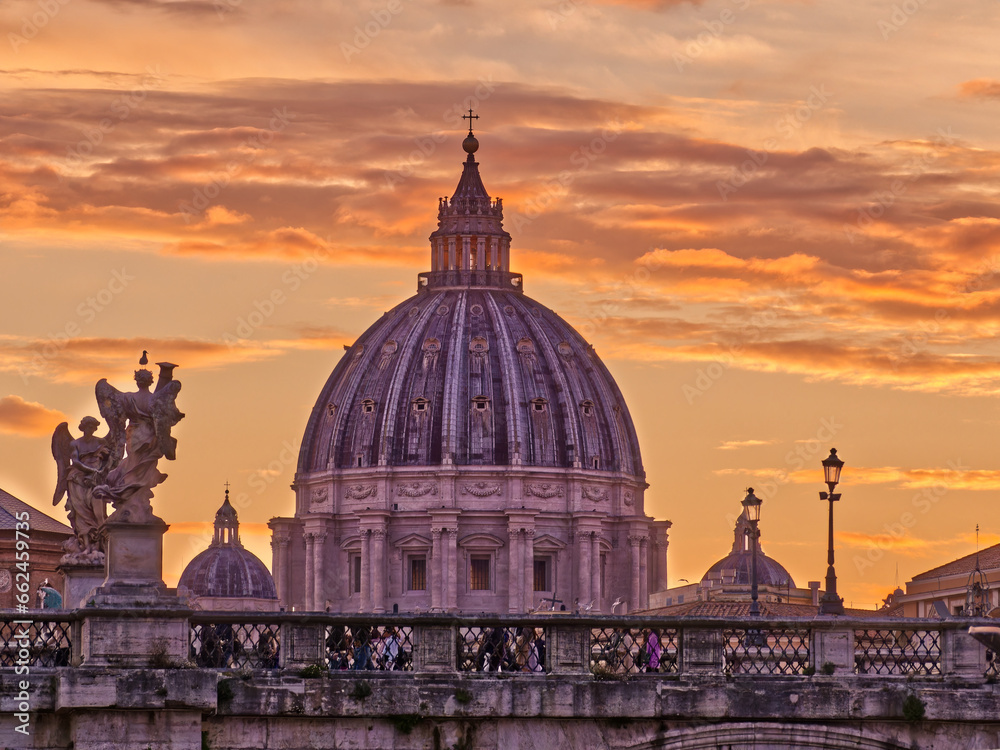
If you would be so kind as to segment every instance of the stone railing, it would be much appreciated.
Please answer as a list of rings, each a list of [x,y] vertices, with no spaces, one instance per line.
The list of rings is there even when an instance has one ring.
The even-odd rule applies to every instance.
[[[661,618],[555,615],[459,617],[436,615],[337,615],[318,613],[253,613],[83,609],[57,613],[37,611],[0,615],[0,667],[67,667],[81,664],[143,666],[157,660],[167,664],[223,669],[277,670],[316,667],[331,673],[366,671],[374,675],[391,672],[498,675],[503,673],[591,675],[594,679],[640,679],[648,675],[759,675],[808,676],[814,674],[931,678],[949,676],[996,679],[995,657],[966,633],[975,620],[858,619],[844,618],[765,619]]]
[[[522,274],[496,270],[487,270],[471,269],[469,270],[458,270],[423,272],[418,274],[418,292],[450,288],[467,288],[471,287],[496,288],[520,293],[523,289],[523,279]]]

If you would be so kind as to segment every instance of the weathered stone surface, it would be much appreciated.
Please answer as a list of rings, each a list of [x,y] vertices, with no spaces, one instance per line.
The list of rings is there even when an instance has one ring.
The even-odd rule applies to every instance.
[[[511,748],[704,748],[751,746],[773,750],[799,747],[865,750],[945,750],[1000,747],[1000,690],[981,681],[843,676],[784,677],[711,675],[678,677],[636,675],[627,681],[601,681],[585,676],[555,675],[465,676],[367,672],[330,674],[305,679],[292,672],[224,673],[225,689],[217,688],[218,671],[198,669],[155,670],[68,668],[35,672],[31,740],[13,736],[8,712],[0,723],[0,741],[6,747],[146,750],[199,748],[203,731],[212,750],[328,748],[383,748],[400,750],[461,747],[507,750]],[[912,723],[903,719],[903,701],[912,694],[926,705],[926,720]],[[13,684],[6,672],[0,682],[0,711],[12,708]]]
[[[69,564],[60,564],[58,570],[64,575],[63,599],[65,608],[72,609],[84,606],[92,591],[103,583],[106,575],[104,565],[91,565]]]
[[[161,710],[157,711],[112,711],[75,713],[72,717],[73,750],[202,750],[202,716],[200,711]]]
[[[181,669],[113,670],[79,668],[58,671],[54,678],[54,710],[59,711],[104,708],[155,710],[188,708],[203,711],[214,711],[217,704],[217,674],[208,670]]]
[[[187,662],[189,653],[190,625],[183,614],[135,610],[114,616],[104,616],[98,611],[86,618],[81,629],[81,648],[83,663],[89,666],[100,666],[107,665],[131,667],[165,666],[169,664],[182,664]],[[160,660],[159,665],[152,660]]]

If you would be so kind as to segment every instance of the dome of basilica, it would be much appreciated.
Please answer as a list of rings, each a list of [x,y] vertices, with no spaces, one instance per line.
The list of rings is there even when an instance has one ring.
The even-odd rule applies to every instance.
[[[438,227],[430,236],[430,270],[418,275],[417,292],[375,321],[343,354],[315,403],[305,428],[295,479],[295,516],[272,518],[275,580],[282,606],[331,611],[526,612],[561,604],[600,613],[616,602],[631,611],[647,607],[650,593],[666,589],[667,521],[655,521],[644,512],[645,479],[636,432],[621,391],[591,345],[559,315],[524,294],[521,274],[510,272],[510,235],[503,227],[503,201],[487,194],[474,156],[480,144],[471,131],[461,146],[467,155],[454,195],[438,199]]]
[[[305,433],[298,468],[300,472],[375,466],[466,465],[579,467],[644,476],[635,429],[618,386],[594,350],[566,321],[522,292],[520,275],[507,272],[510,236],[501,228],[502,202],[488,197],[471,152],[453,198],[440,200],[439,229],[431,235],[433,271],[421,274],[417,293],[382,316],[344,354],[317,400]]]

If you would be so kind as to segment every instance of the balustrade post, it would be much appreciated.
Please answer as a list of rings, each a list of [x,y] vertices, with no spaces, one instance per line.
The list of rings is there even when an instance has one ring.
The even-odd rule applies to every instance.
[[[457,628],[452,624],[427,624],[413,626],[413,668],[415,673],[457,673],[457,661],[458,647]]]
[[[963,624],[960,628],[942,630],[940,634],[941,640],[941,670],[943,675],[961,677],[981,680],[984,676],[987,666],[985,646],[969,635],[967,624]]]
[[[82,636],[83,634],[83,622],[82,618],[77,618],[71,623],[70,630],[71,645],[70,666],[79,667],[83,662]]]
[[[721,627],[712,629],[700,628],[685,628],[680,631],[681,653],[681,673],[687,673],[720,674],[723,669],[723,644],[722,631]]]
[[[546,628],[547,638],[546,658],[548,662],[547,669],[550,674],[590,674],[592,627],[585,625],[559,622]]]
[[[190,638],[190,609],[130,609],[86,608],[79,610],[81,616],[79,644],[81,662],[87,666],[106,666],[128,668],[142,668],[157,664],[183,664],[189,660]]]
[[[816,673],[821,673],[825,664],[834,664],[836,674],[853,674],[855,667],[855,631],[853,627],[845,628],[841,626],[834,629],[813,627],[810,634],[810,665],[815,669]]]
[[[285,621],[280,624],[280,639],[279,666],[283,668],[302,668],[315,664],[326,664],[326,626],[323,622],[309,621]]]

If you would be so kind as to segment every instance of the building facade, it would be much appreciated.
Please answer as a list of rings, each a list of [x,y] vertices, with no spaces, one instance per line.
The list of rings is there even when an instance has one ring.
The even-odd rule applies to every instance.
[[[0,609],[14,608],[18,603],[15,599],[18,584],[27,582],[29,589],[29,608],[41,608],[37,590],[47,579],[52,588],[62,593],[64,586],[63,574],[58,568],[64,553],[63,544],[73,537],[72,529],[20,500],[0,488]],[[64,602],[64,606],[72,607],[76,604]]]
[[[906,585],[905,593],[898,589],[885,599],[886,609],[896,616],[915,617],[938,617],[945,611],[951,616],[965,615],[971,604],[970,588],[981,599],[979,608],[982,614],[993,617],[1000,617],[1000,543],[949,562],[914,576]]]
[[[645,609],[652,593],[666,588],[667,521],[655,521],[644,513],[645,478],[636,432],[620,389],[590,344],[554,312],[524,295],[521,275],[510,271],[510,236],[503,228],[502,200],[489,198],[474,158],[479,143],[471,133],[462,145],[468,155],[455,194],[439,201],[438,228],[431,236],[431,271],[419,274],[417,293],[382,316],[344,354],[316,402],[305,431],[295,479],[295,517],[272,519],[273,570],[280,600],[287,608],[352,612],[384,611],[524,612],[542,607],[605,611],[618,598],[627,610]]]

